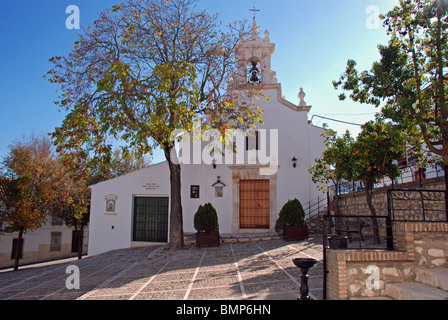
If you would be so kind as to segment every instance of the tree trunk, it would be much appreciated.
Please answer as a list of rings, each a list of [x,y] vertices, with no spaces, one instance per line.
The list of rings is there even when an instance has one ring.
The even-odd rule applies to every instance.
[[[170,232],[169,241],[169,250],[178,250],[184,248],[183,218],[182,210],[181,195],[181,170],[180,163],[179,165],[177,159],[171,159],[176,156],[173,149],[175,147],[169,147],[164,149],[165,155],[168,162],[169,167],[170,171],[170,184],[171,188],[170,207],[170,224],[169,228]],[[171,150],[173,150],[173,154],[172,155]]]
[[[78,231],[76,227],[76,231],[78,234],[77,240],[78,256],[78,260],[81,260],[82,258],[82,252],[83,234],[83,227],[81,227],[80,231],[79,229]]]
[[[443,167],[444,174],[445,190],[445,212],[446,222],[448,222],[448,164],[444,164]]]
[[[23,227],[20,227],[19,231],[17,244],[16,247],[14,265],[14,271],[17,271],[19,267],[19,262],[21,251],[22,245],[22,241],[24,229]]]
[[[370,192],[370,183],[366,179],[365,184],[366,200],[372,217],[372,221],[373,235],[374,244],[380,244],[380,240],[378,222],[376,216],[376,211],[372,203],[372,196]]]

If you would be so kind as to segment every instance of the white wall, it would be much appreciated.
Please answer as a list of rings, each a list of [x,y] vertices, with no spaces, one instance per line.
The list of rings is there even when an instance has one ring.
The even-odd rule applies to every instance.
[[[24,241],[23,254],[23,259],[20,260],[20,263],[25,263],[61,257],[71,254],[72,234],[72,229],[67,227],[64,225],[51,225],[51,218],[48,218],[41,228],[31,232],[24,233],[23,236]],[[10,259],[13,242],[13,239],[18,239],[18,232],[6,233],[0,235],[0,266],[7,266],[12,265],[13,261]],[[53,232],[61,232],[61,251],[54,251],[50,252],[51,234]]]
[[[169,197],[170,192],[169,183],[169,170],[166,163],[161,163],[131,173],[114,179],[97,184],[91,187],[92,191],[92,196],[90,222],[89,255],[94,255],[103,252],[111,250],[130,247],[132,238],[133,200],[134,196],[164,196]],[[112,215],[106,214],[106,203],[105,196],[110,194],[117,195],[116,206],[116,215]],[[155,190],[146,190],[147,186]],[[155,184],[154,186],[146,185],[148,184]]]

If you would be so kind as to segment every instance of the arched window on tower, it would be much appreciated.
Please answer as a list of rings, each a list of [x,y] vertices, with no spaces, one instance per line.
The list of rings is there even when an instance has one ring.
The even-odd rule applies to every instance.
[[[250,83],[260,83],[262,82],[261,73],[261,66],[259,62],[254,60],[249,63],[249,65],[247,69],[247,82]]]

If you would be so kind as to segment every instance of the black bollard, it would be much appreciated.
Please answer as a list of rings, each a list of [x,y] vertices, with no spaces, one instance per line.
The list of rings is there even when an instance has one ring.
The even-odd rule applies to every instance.
[[[301,296],[296,300],[312,300],[309,295],[308,278],[309,278],[308,273],[309,269],[315,265],[316,261],[315,259],[301,258],[297,258],[299,259],[293,259],[293,263],[299,268],[300,268],[302,273],[301,278],[301,285],[300,292]]]

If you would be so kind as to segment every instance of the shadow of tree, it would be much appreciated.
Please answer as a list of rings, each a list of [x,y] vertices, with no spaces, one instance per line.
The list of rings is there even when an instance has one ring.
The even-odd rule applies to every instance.
[[[182,300],[186,298],[194,300],[233,299],[269,299],[296,300],[300,294],[300,270],[292,263],[292,259],[303,256],[307,257],[308,252],[319,253],[320,244],[307,241],[294,243],[275,240],[273,241],[224,244],[216,248],[198,248],[191,246],[179,251],[170,251],[166,248],[138,248],[117,250],[64,264],[38,268],[13,274],[0,274],[1,299],[53,300],[96,299],[100,300],[115,299],[136,299],[159,300],[167,299]],[[309,273],[309,282],[310,292],[321,299],[322,277],[322,265],[318,263]],[[70,290],[66,288],[66,282],[69,276],[65,271],[70,264],[79,267],[80,285],[79,290]]]

